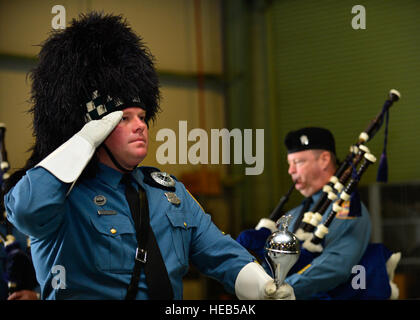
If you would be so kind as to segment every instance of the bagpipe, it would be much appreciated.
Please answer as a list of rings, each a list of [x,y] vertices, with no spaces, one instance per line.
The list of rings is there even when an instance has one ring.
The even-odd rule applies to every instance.
[[[302,220],[294,234],[301,241],[301,250],[299,258],[289,271],[288,275],[295,274],[310,265],[312,260],[323,253],[323,243],[332,222],[343,209],[343,202],[350,202],[350,209],[360,210],[361,203],[357,189],[357,185],[369,166],[376,162],[376,158],[365,144],[372,139],[384,123],[386,123],[384,147],[378,171],[377,181],[387,181],[387,167],[386,148],[389,112],[389,108],[401,97],[397,90],[392,89],[380,112],[359,136],[357,142],[351,146],[348,154],[329,181],[322,189],[322,193],[317,202],[312,207],[310,211],[304,213]],[[351,284],[351,278],[331,291],[319,294],[314,298],[327,299],[388,299],[393,294],[392,290],[397,291],[392,283],[393,273],[400,258],[400,253],[394,254],[382,244],[370,243],[359,263],[366,269],[367,290],[353,290]],[[265,240],[271,235],[273,228],[260,227],[260,222],[254,230],[245,230],[238,236],[237,241],[264,263],[264,252]],[[278,229],[280,218],[284,215],[283,208],[295,185],[294,181],[292,186],[273,211],[269,218],[274,223]],[[261,225],[267,225],[267,221]]]
[[[0,281],[7,284],[7,294],[9,295],[16,291],[25,290],[34,290],[38,285],[30,253],[30,247],[29,238],[21,236],[25,239],[24,243],[18,241],[13,233],[14,228],[12,224],[7,220],[3,200],[3,191],[0,201],[0,207],[2,214],[0,220],[1,231],[2,229],[5,234],[0,231],[0,250],[5,251],[5,257],[4,262],[0,260],[3,265],[0,268],[3,272]],[[0,162],[1,166],[0,179],[0,186],[3,190],[4,183],[9,177],[8,171],[10,167],[7,156],[7,152],[5,146],[5,138],[6,128],[4,124],[0,122]],[[7,298],[3,296],[2,298]]]

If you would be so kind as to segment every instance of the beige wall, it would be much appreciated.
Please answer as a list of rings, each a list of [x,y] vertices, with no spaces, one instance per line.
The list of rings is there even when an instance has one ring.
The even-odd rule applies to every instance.
[[[0,52],[5,52],[24,55],[37,55],[39,48],[34,45],[41,44],[51,30],[51,21],[55,14],[51,14],[52,7],[57,4],[63,5],[66,9],[67,24],[81,13],[91,10],[102,11],[106,13],[122,14],[128,21],[133,28],[145,41],[157,59],[157,65],[159,69],[186,72],[196,71],[194,5],[194,0],[101,0],[91,1],[73,0],[61,1],[39,0],[35,1],[27,0],[0,0]],[[216,0],[202,0],[201,14],[202,18],[203,45],[205,62],[204,67],[206,71],[220,73],[222,68],[221,58],[220,1]]]
[[[125,0],[121,1],[107,0],[86,1],[78,0],[60,2],[44,0],[39,1],[19,0],[14,1],[0,0],[0,54],[28,57],[35,57],[39,50],[39,44],[45,40],[52,29],[51,22],[55,14],[51,13],[52,6],[62,4],[66,9],[66,25],[80,13],[95,10],[107,13],[123,14],[133,28],[143,39],[155,57],[158,70],[162,72],[191,75],[197,72],[196,53],[196,32],[193,0]],[[26,102],[29,98],[30,82],[26,80],[26,69],[13,67],[0,68],[0,121],[5,123],[7,127],[6,145],[12,167],[22,167],[29,154],[24,152],[30,147],[32,140],[29,115],[23,113],[31,106]],[[169,128],[178,133],[178,120],[188,120],[188,130],[199,127],[198,87],[185,84],[181,81],[175,85],[162,82],[162,111],[157,122],[151,128],[151,147],[145,164],[159,167],[176,175],[180,175],[183,171],[197,169],[192,164],[164,166],[156,162],[155,151],[162,142],[155,142],[156,132],[162,128]],[[222,71],[222,63],[220,2],[213,0],[201,0],[203,64],[203,72],[220,75]],[[205,89],[205,115],[207,128],[224,128],[224,103],[221,89]],[[221,166],[211,166],[218,170],[222,170]]]
[[[29,153],[25,152],[32,146],[31,118],[26,112],[30,106],[28,102],[29,97],[30,87],[26,80],[26,76],[23,72],[5,71],[0,71],[0,121],[6,125],[6,148],[8,155],[8,159],[12,169],[23,166],[25,159],[29,157]]]

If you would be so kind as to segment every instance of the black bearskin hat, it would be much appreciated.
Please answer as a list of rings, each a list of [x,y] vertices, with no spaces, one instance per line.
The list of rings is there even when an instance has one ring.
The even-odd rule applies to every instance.
[[[29,111],[33,114],[33,134],[35,138],[35,144],[32,149],[33,152],[25,167],[21,171],[25,172],[39,162],[80,130],[89,119],[100,118],[110,112],[122,109],[126,106],[139,106],[146,110],[146,121],[153,120],[159,109],[159,83],[152,56],[139,37],[131,29],[122,17],[93,12],[73,20],[70,26],[60,31],[54,31],[43,44],[39,56],[39,64],[31,71],[32,89],[31,95],[33,106]],[[97,161],[95,156],[86,169],[92,173]],[[13,186],[22,175],[17,172],[18,176],[12,177],[10,182]],[[101,110],[92,109],[99,106]]]

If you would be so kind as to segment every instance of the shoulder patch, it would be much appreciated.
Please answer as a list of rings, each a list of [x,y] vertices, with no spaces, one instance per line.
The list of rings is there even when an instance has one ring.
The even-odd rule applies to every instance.
[[[156,172],[152,172],[150,175],[154,181],[163,186],[168,187],[174,187],[175,185],[175,181],[168,173],[164,172],[160,172],[154,171]]]
[[[341,206],[342,210],[341,210],[336,214],[336,218],[341,219],[353,219],[356,217],[349,216],[350,210],[350,201],[344,201],[342,205]]]
[[[168,174],[164,172],[162,172],[158,169],[154,167],[140,167],[141,170],[144,176],[144,180],[143,181],[147,184],[153,187],[173,192],[176,190],[175,186],[175,182],[173,178]]]

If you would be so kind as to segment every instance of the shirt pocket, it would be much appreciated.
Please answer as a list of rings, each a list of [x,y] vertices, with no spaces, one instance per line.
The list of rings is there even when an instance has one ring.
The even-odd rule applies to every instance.
[[[135,251],[137,246],[134,226],[128,217],[120,213],[113,215],[95,215],[90,217],[93,228],[93,232],[92,236],[94,243],[92,255],[93,253],[96,268],[102,271],[117,273],[125,273],[130,272],[134,269]]]
[[[165,213],[170,222],[171,227],[172,243],[174,247],[175,252],[180,262],[184,266],[188,266],[189,262],[189,255],[190,243],[193,229],[197,227],[197,223],[191,216],[186,214],[182,211],[176,210],[169,210]]]

